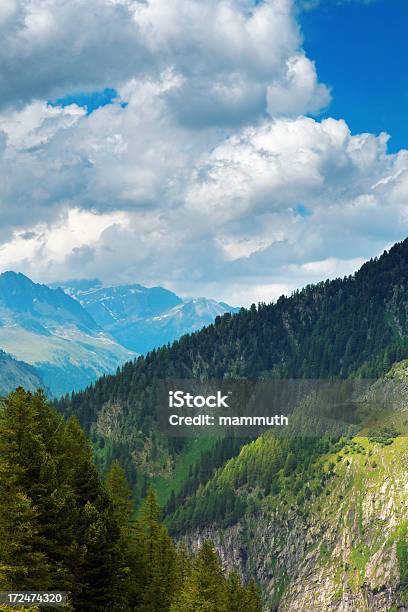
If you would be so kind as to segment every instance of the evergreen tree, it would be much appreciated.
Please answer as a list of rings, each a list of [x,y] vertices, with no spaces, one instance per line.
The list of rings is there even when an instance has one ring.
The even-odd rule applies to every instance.
[[[177,555],[175,546],[161,520],[161,511],[158,505],[154,491],[150,488],[141,508],[139,520],[139,528],[143,536],[144,580],[144,587],[142,597],[141,612],[156,612],[169,610],[175,591],[177,583]]]
[[[1,535],[0,542],[0,591],[12,591],[17,588],[21,590],[46,589],[52,587],[50,568],[46,555],[39,548],[39,528],[37,520],[37,514],[30,499],[23,493],[10,486],[4,486],[3,471],[0,477],[2,484],[0,495],[0,531]]]
[[[176,596],[182,591],[186,584],[189,579],[192,569],[193,560],[193,556],[184,542],[177,548],[177,573],[176,571],[177,582],[175,590]]]
[[[228,574],[226,585],[227,586],[228,608],[228,612],[247,612],[246,603],[247,605],[246,596],[247,594],[245,589],[241,582],[239,575],[236,571],[233,571]]]
[[[245,605],[245,612],[261,612],[262,606],[260,590],[256,583],[254,579],[251,579],[245,589],[244,597]]]
[[[295,456],[293,452],[289,452],[284,465],[284,472],[285,476],[289,476],[292,474],[296,467],[297,462]]]
[[[131,517],[133,510],[132,493],[126,479],[125,473],[118,461],[114,460],[107,474],[106,481],[107,489],[113,505],[114,514],[120,530],[120,546],[122,566],[119,573],[116,588],[116,601],[122,600],[122,609],[134,609],[140,604],[143,587],[140,578],[143,574],[143,550],[141,533],[137,534],[137,530],[131,525]]]
[[[213,544],[209,541],[205,541],[201,547],[193,563],[192,571],[181,592],[174,602],[171,608],[171,612],[228,612],[228,597],[225,579],[220,561]]]
[[[120,526],[125,535],[128,532],[131,515],[133,510],[132,493],[127,481],[125,473],[120,464],[117,460],[114,460],[107,474],[106,481],[107,489],[113,503],[114,511]]]
[[[107,498],[106,503],[98,502],[97,506],[88,501],[81,512],[80,525],[81,538],[85,552],[83,559],[79,567],[80,571],[77,576],[77,588],[73,601],[75,609],[81,612],[91,611],[98,612],[103,609],[112,609],[119,610],[123,609],[122,593],[118,587],[122,585],[123,579],[122,573],[124,562],[120,547],[120,530],[112,509]]]
[[[92,459],[92,453],[90,445],[76,419],[70,419],[66,427],[64,440],[67,465],[67,477],[75,495],[77,511],[76,536],[80,549],[75,570],[76,583],[73,593],[73,602],[76,610],[99,610],[103,603],[115,609],[120,609],[123,604],[123,595],[122,588],[126,571],[121,536],[121,527],[114,503],[102,482]]]
[[[115,586],[121,571],[120,532],[113,505],[92,462],[89,444],[78,424],[73,420],[66,425],[40,392],[33,394],[19,389],[3,401],[0,411],[0,526],[2,535],[0,549],[0,562],[2,581],[20,589],[59,589],[71,592],[75,610],[100,610],[102,603],[115,607]]]
[[[227,612],[261,612],[261,603],[259,591],[254,580],[251,580],[246,586],[242,583],[238,574],[236,571],[231,571],[227,578],[227,591],[228,603]]]

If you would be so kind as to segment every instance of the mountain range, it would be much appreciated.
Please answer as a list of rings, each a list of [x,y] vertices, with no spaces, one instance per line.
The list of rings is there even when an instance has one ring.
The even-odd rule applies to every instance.
[[[305,610],[405,611],[408,598],[408,514],[406,417],[408,372],[408,239],[367,263],[352,276],[308,286],[273,303],[222,315],[205,328],[123,366],[116,375],[105,376],[88,389],[56,403],[64,416],[75,415],[89,434],[100,470],[105,471],[115,458],[122,462],[137,497],[143,496],[149,482],[153,484],[165,509],[167,525],[173,534],[194,550],[208,537],[215,541],[225,567],[237,567],[243,577],[253,576],[262,587],[265,611]],[[182,379],[200,380],[283,379],[372,379],[371,387],[385,389],[390,379],[401,382],[401,392],[395,399],[396,411],[388,420],[355,435],[333,436],[279,436],[270,431],[254,439],[231,437],[167,437],[157,421],[157,380]],[[362,404],[362,413],[371,414],[369,395]],[[308,404],[300,405],[299,417],[306,416],[312,397]]]
[[[52,289],[44,285],[34,283],[24,275],[11,272],[0,274],[0,347],[15,358],[33,366],[44,387],[55,395],[81,388],[92,382],[99,376],[107,372],[112,372],[125,361],[132,358],[134,354],[123,347],[102,330],[82,306],[60,289]]]
[[[8,354],[6,371],[6,355],[0,363],[0,392],[7,392],[13,389],[17,380],[30,389],[34,385],[45,387],[51,395],[56,396],[86,387],[103,374],[114,372],[123,363],[205,325],[213,321],[216,316],[232,309],[227,305],[204,299],[184,301],[172,292],[159,287],[149,288],[137,285],[106,287],[99,281],[81,280],[49,286],[33,282],[23,274],[9,271],[0,275],[0,349]],[[18,369],[21,374],[15,378],[10,374]],[[24,363],[32,367],[22,369]],[[20,366],[11,361],[19,360]]]
[[[178,338],[187,333],[193,332],[213,322],[217,316],[222,315],[226,312],[238,312],[239,308],[232,307],[225,303],[205,298],[197,298],[183,299],[171,291],[160,287],[148,288],[138,284],[106,286],[98,279],[91,280],[69,281],[59,285],[66,293],[80,302],[83,307],[101,327],[126,348],[139,354],[144,354]]]

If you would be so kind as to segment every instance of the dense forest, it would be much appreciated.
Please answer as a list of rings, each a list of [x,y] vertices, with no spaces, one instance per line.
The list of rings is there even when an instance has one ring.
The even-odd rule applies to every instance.
[[[391,364],[408,356],[408,239],[377,258],[368,262],[352,276],[309,286],[269,305],[262,303],[233,315],[227,314],[217,318],[214,324],[125,365],[115,375],[103,377],[84,391],[62,398],[56,405],[65,416],[75,415],[93,441],[97,463],[104,472],[113,459],[120,459],[131,485],[141,494],[146,491],[146,471],[159,474],[165,457],[171,463],[186,446],[182,438],[165,439],[158,431],[156,424],[156,397],[158,381],[171,378],[255,378],[266,376],[285,378],[378,377],[388,370]]]
[[[176,547],[161,520],[161,511],[150,488],[136,516],[131,493],[123,469],[115,460],[103,481],[93,461],[90,443],[74,417],[65,422],[40,392],[32,394],[20,388],[2,401],[0,409],[0,570],[0,591],[66,591],[69,596],[63,609],[80,611],[125,610],[137,612],[259,612],[260,600],[257,587],[253,581],[245,585],[236,571],[225,572],[212,543],[204,540],[195,555],[182,546]]]
[[[302,507],[309,498],[318,496],[333,475],[331,463],[325,464],[325,457],[342,449],[347,442],[346,437],[336,440],[328,437],[316,438],[278,438],[268,433],[243,446],[238,456],[225,463],[222,469],[215,472],[213,477],[207,479],[204,486],[198,482],[194,482],[187,495],[184,487],[175,498],[171,497],[166,507],[166,522],[173,534],[182,534],[189,530],[215,525],[224,528],[237,523],[244,514],[248,512],[255,514],[261,509],[260,499],[271,495],[270,503],[275,504],[283,498]],[[202,466],[200,461],[196,467]]]

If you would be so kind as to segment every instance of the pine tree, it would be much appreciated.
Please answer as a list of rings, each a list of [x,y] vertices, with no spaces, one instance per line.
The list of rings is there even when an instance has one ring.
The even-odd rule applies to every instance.
[[[293,472],[295,470],[297,463],[295,456],[292,451],[288,453],[284,466],[284,472],[285,476],[290,476]]]
[[[45,554],[39,550],[38,542],[40,529],[37,520],[37,514],[30,499],[23,493],[9,486],[4,486],[3,471],[1,478],[0,511],[0,591],[11,591],[17,588],[21,590],[42,589],[46,590],[52,586],[50,567]]]
[[[226,581],[228,602],[228,612],[247,612],[246,605],[246,593],[245,589],[242,584],[239,575],[235,570],[229,573]]]
[[[189,578],[192,570],[193,556],[184,542],[177,548],[177,564],[178,568],[177,572],[178,584],[177,592],[180,592]]]
[[[120,548],[120,531],[107,495],[104,503],[99,499],[95,505],[88,501],[85,505],[81,514],[80,523],[81,539],[86,552],[80,565],[77,577],[78,588],[73,599],[75,609],[81,612],[92,611],[98,612],[102,609],[123,609],[121,597],[118,598],[118,585],[122,582],[120,573],[123,566],[123,560]]]
[[[225,579],[220,561],[213,544],[209,541],[205,541],[199,551],[193,563],[192,571],[182,591],[173,603],[171,608],[171,612],[228,612],[228,597]]]
[[[124,471],[118,461],[114,460],[109,470],[106,479],[106,486],[113,505],[114,515],[120,530],[120,548],[122,565],[118,570],[116,586],[116,601],[122,601],[122,609],[126,608],[133,609],[140,604],[143,587],[139,579],[143,574],[141,563],[143,552],[142,539],[138,537],[136,528],[132,528],[131,517],[134,508],[132,500],[132,495]]]
[[[245,605],[245,612],[261,612],[262,607],[260,590],[256,583],[254,579],[251,579],[245,589],[244,597]]]
[[[147,568],[146,557],[145,534],[138,520],[130,526],[129,537],[127,544],[127,550],[126,557],[128,565],[127,588],[128,599],[130,610],[139,611],[144,601],[144,595],[146,583]]]
[[[176,507],[176,502],[174,490],[172,490],[171,493],[168,504],[167,503],[166,513],[169,514],[173,513],[175,511]]]
[[[115,514],[124,535],[128,532],[131,515],[133,510],[132,493],[127,481],[125,473],[120,464],[117,460],[114,460],[107,474],[106,481],[107,489],[112,501]]]
[[[164,612],[169,610],[175,591],[177,583],[177,555],[175,547],[164,525],[160,522],[161,516],[161,511],[158,505],[154,491],[150,488],[141,508],[139,522],[139,528],[143,536],[144,580],[144,587],[142,597],[141,612]]]

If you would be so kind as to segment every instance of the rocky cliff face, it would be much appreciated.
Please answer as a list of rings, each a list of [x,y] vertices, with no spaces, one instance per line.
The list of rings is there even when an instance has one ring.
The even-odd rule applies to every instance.
[[[243,576],[255,575],[265,592],[265,610],[284,612],[311,611],[371,612],[400,611],[408,610],[407,556],[408,550],[408,437],[398,437],[389,445],[371,442],[366,438],[356,438],[335,457],[327,457],[332,474],[321,493],[310,505],[282,507],[269,512],[267,498],[260,514],[255,516],[247,515],[240,523],[225,530],[210,529],[190,534],[186,537],[193,549],[205,538],[213,538],[226,567],[238,566]]]
[[[304,550],[280,602],[279,609],[283,611],[301,609],[355,611],[386,611],[393,607],[404,610],[404,577],[406,560],[402,552],[407,545],[408,505],[408,440],[402,436],[386,447],[370,444],[365,438],[357,439],[359,450],[351,455],[347,451],[336,466],[334,483],[327,496],[325,491],[312,512],[307,530],[309,546],[305,543],[301,546]]]

